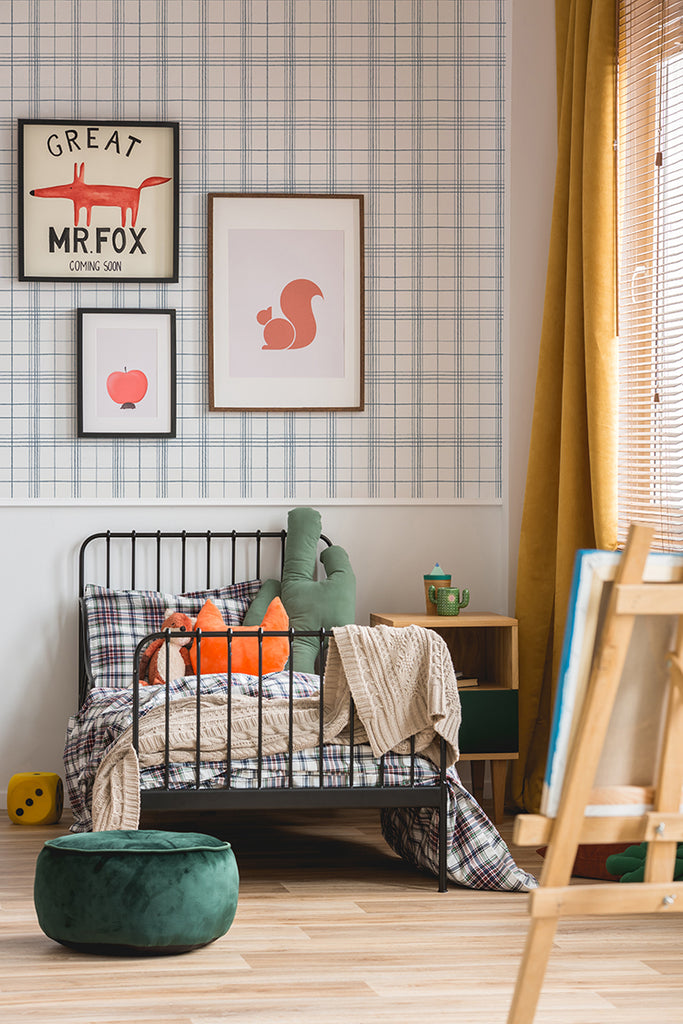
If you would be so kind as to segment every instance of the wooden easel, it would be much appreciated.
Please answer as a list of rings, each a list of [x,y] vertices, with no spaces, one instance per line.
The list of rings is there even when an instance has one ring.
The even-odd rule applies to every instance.
[[[516,819],[513,842],[523,846],[549,844],[538,889],[530,893],[529,910],[531,921],[507,1024],[532,1024],[558,922],[560,917],[651,913],[666,914],[683,912],[683,882],[672,881],[677,843],[683,840],[683,815],[680,811],[683,782],[683,583],[643,583],[643,575],[652,537],[652,529],[634,525],[618,567],[573,744],[570,748],[557,818],[526,814]],[[654,775],[654,793],[649,801],[654,810],[637,816],[589,817],[585,815],[636,618],[641,615],[678,616],[675,647],[670,656],[667,710],[661,751]],[[644,883],[621,885],[615,883],[568,886],[579,843],[643,842],[648,841]]]

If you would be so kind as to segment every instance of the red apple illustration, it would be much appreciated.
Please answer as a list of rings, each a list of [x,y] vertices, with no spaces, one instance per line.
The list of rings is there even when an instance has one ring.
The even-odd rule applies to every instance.
[[[134,409],[146,394],[148,387],[148,380],[143,371],[135,369],[130,371],[124,366],[123,372],[119,371],[112,372],[108,377],[106,383],[107,392],[113,401],[120,405],[121,409]]]

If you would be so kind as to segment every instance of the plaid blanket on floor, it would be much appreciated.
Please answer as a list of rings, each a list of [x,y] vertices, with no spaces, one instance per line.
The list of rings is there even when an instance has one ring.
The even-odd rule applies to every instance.
[[[474,798],[462,785],[454,766],[447,771],[448,879],[466,888],[523,891],[536,887],[536,880],[516,865],[502,838]],[[90,812],[93,784],[102,755],[132,721],[133,695],[130,689],[98,688],[91,690],[80,712],[69,719],[64,756],[66,786],[75,819],[72,831],[88,831],[93,827]],[[321,754],[317,747],[293,754],[291,767],[288,753],[263,756],[261,764],[261,788],[317,787],[321,784],[326,787],[350,787],[353,760],[353,786],[411,785],[410,757],[389,753],[379,762],[366,745],[356,745],[352,751],[347,745],[325,745]],[[385,809],[381,813],[382,832],[390,847],[406,861],[433,874],[438,874],[438,808],[410,808]],[[140,771],[141,790],[167,786],[172,789],[196,787],[196,764],[190,762],[168,766],[168,782],[163,764]],[[245,789],[258,786],[258,766],[255,760],[233,760],[230,766],[230,786]],[[201,762],[199,788],[214,788],[226,785],[226,762]],[[263,678],[263,699],[289,695],[289,675],[287,671]],[[415,757],[414,784],[435,785],[439,774],[431,762],[419,755]],[[318,691],[319,677],[295,673],[293,677],[293,697],[314,696]],[[141,688],[141,716],[166,700],[164,687]],[[195,695],[196,678],[186,677],[172,682],[169,689],[170,699]],[[233,691],[258,696],[258,678],[233,675]],[[202,676],[202,694],[225,693],[225,676]]]

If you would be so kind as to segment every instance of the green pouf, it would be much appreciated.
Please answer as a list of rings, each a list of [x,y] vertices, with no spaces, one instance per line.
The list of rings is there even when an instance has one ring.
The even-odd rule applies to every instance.
[[[138,831],[111,831],[66,835],[47,841],[37,859],[34,889],[34,901],[39,923],[46,936],[77,950],[96,953],[170,954],[184,952],[210,943],[226,933],[232,924],[237,907],[239,880],[237,865],[230,843],[204,834],[142,830]]]

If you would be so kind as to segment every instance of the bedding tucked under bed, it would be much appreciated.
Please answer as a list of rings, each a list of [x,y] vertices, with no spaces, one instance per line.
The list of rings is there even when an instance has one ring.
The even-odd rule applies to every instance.
[[[504,842],[484,812],[461,783],[454,766],[447,773],[448,806],[447,813],[448,856],[447,868],[450,881],[469,888],[525,891],[536,886],[535,879],[515,864]],[[133,693],[131,689],[92,688],[80,712],[69,720],[64,758],[67,789],[75,819],[73,831],[87,831],[92,827],[91,806],[93,785],[100,761],[113,742],[130,726],[133,715]],[[438,874],[438,809],[407,807],[381,811],[382,832],[390,847],[406,860],[429,873]],[[287,753],[262,756],[260,787],[316,787],[320,785],[320,749],[314,748],[293,753],[291,767]],[[410,757],[391,753],[384,756],[382,766],[366,745],[355,745],[353,752],[353,785],[372,785],[380,783],[380,771],[384,785],[407,785],[411,782]],[[350,786],[351,751],[348,746],[327,743],[323,748],[323,783],[324,787]],[[231,760],[230,785],[234,788],[251,788],[257,784],[258,770],[256,760]],[[169,767],[168,787],[176,789],[196,787],[196,763],[187,762]],[[228,767],[225,762],[201,763],[199,788],[224,787]],[[287,671],[263,678],[263,698],[288,697],[291,679]],[[319,685],[318,675],[293,674],[293,697],[316,696]],[[439,773],[430,761],[418,755],[415,759],[414,782],[418,785],[434,785]],[[141,716],[166,702],[165,687],[146,687],[140,692]],[[141,789],[153,789],[165,784],[164,766],[150,766],[140,770]],[[195,695],[196,678],[186,677],[169,684],[170,700]],[[233,675],[231,692],[258,696],[257,677]],[[226,694],[226,676],[202,676],[202,695]]]

